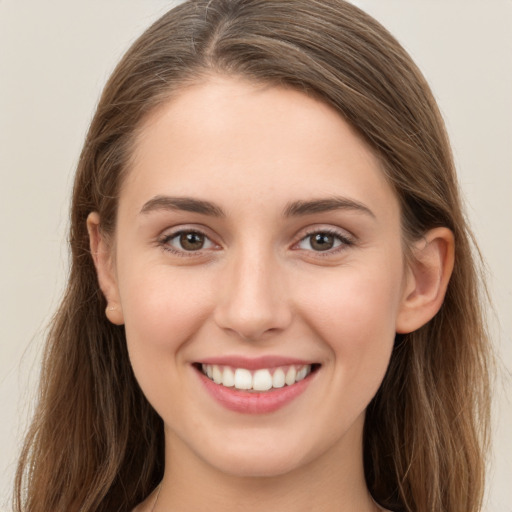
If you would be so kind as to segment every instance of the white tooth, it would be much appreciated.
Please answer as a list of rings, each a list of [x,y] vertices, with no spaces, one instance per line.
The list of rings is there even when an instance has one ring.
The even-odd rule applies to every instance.
[[[254,372],[253,383],[253,389],[257,391],[264,391],[268,390],[272,388],[272,377],[268,369],[261,369]]]
[[[235,388],[242,390],[247,390],[252,388],[252,376],[250,371],[246,369],[242,369],[238,368],[240,369],[236,369],[234,377],[234,384]]]
[[[212,373],[213,381],[217,384],[223,383],[222,382],[223,375],[221,370],[217,365],[213,365],[213,369]]]
[[[309,366],[311,365],[307,365],[303,367],[297,372],[296,378],[296,382],[303,380],[309,373],[311,367]]]
[[[285,381],[285,382],[287,385],[291,385],[295,383],[296,375],[296,370],[294,366],[290,366],[286,374]]]
[[[225,367],[223,372],[222,385],[226,387],[233,387],[235,383],[234,378],[234,374],[230,367]]]
[[[213,370],[212,365],[206,365],[206,373],[209,378],[212,379],[213,375]]]
[[[284,386],[285,382],[285,376],[284,372],[281,368],[277,368],[279,369],[276,369],[272,377],[272,386],[275,388],[280,388]]]

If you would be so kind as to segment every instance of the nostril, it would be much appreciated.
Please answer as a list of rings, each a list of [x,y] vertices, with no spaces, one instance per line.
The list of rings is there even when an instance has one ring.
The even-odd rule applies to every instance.
[[[246,341],[254,341],[274,335],[287,328],[291,322],[292,315],[285,304],[280,305],[264,304],[253,304],[252,307],[245,307],[241,304],[233,300],[231,304],[219,305],[215,314],[215,320],[218,326],[224,330],[233,334]]]
[[[289,309],[289,296],[282,281],[282,269],[277,267],[273,254],[263,253],[252,245],[236,256],[233,265],[229,269],[229,278],[223,281],[215,308],[214,319],[218,326],[223,329],[235,333],[242,339],[248,341],[254,341],[271,334],[275,334],[284,329],[290,324],[292,314]]]

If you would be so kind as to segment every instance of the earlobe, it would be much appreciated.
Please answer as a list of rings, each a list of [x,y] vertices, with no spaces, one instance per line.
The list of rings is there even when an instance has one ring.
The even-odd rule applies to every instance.
[[[112,250],[101,230],[100,223],[100,215],[96,212],[92,212],[88,215],[87,224],[91,253],[96,269],[99,285],[107,301],[107,307],[105,313],[107,317],[113,324],[120,325],[124,324],[124,319],[120,301],[119,293],[112,258]]]
[[[409,333],[419,328],[432,319],[442,306],[454,264],[454,240],[453,233],[448,228],[440,227],[428,231],[423,238],[414,244],[411,260],[408,266],[408,272],[401,304],[396,323],[396,333]]]

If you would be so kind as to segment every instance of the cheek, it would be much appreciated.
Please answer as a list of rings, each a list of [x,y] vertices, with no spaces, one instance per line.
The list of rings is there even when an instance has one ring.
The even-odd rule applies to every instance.
[[[332,279],[315,281],[314,294],[310,294],[303,316],[309,325],[328,346],[331,352],[333,365],[342,371],[336,372],[336,378],[343,379],[343,386],[353,387],[356,394],[365,389],[376,391],[386,371],[395,337],[395,322],[401,298],[401,272],[389,267],[385,275],[377,268],[373,272],[367,265],[364,269],[346,268],[333,274]]]
[[[362,414],[379,389],[388,368],[395,337],[395,319],[397,307],[397,295],[391,293],[394,283],[373,279],[369,276],[353,281],[344,282],[344,288],[337,291],[337,306],[325,320],[323,335],[329,342],[333,354],[332,365],[332,385],[333,395],[343,404],[346,412],[352,411],[353,415]]]
[[[211,302],[210,294],[208,288],[204,286],[204,280],[199,272],[187,272],[173,271],[167,266],[161,265],[139,271],[128,269],[124,276],[120,276],[119,281],[123,284],[120,293],[125,323],[127,330],[144,333],[145,342],[157,345],[161,343],[168,345],[171,338],[180,332],[180,338],[186,338],[190,329],[207,316],[208,312],[208,306]]]
[[[129,270],[123,275],[118,276],[123,284],[120,290],[121,301],[125,322],[125,327],[128,350],[133,368],[140,385],[148,396],[152,396],[158,389],[151,389],[159,382],[163,383],[173,379],[178,386],[181,380],[176,372],[169,372],[170,365],[180,369],[182,365],[182,348],[202,327],[209,315],[211,300],[208,288],[202,286],[200,276],[179,272],[172,272],[169,267],[161,266],[139,271]]]
[[[401,273],[390,269],[385,273],[367,267],[338,269],[325,279],[314,279],[309,283],[303,281],[304,285],[300,293],[304,298],[302,302],[308,307],[310,319],[320,326],[330,326],[332,330],[341,333],[352,333],[351,339],[370,340],[370,332],[394,332],[395,322],[401,298]]]

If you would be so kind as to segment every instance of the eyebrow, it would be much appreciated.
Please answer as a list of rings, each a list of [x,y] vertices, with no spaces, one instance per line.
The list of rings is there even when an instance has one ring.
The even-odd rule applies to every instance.
[[[357,212],[363,213],[375,218],[374,214],[368,207],[361,203],[352,199],[341,197],[330,197],[326,198],[305,201],[301,200],[292,202],[287,205],[284,211],[284,217],[292,217],[308,215],[336,210],[353,210]],[[189,197],[175,197],[162,195],[158,195],[146,202],[139,213],[144,214],[156,211],[181,210],[216,217],[225,217],[224,211],[217,205],[209,201],[197,199]]]
[[[139,213],[144,214],[157,211],[179,210],[202,214],[215,217],[224,217],[225,215],[221,208],[211,202],[188,197],[175,197],[158,195],[146,202]]]
[[[285,217],[301,216],[337,210],[351,210],[366,214],[373,218],[376,218],[374,213],[365,205],[355,200],[343,197],[330,197],[306,201],[296,201],[287,205],[284,212]]]

